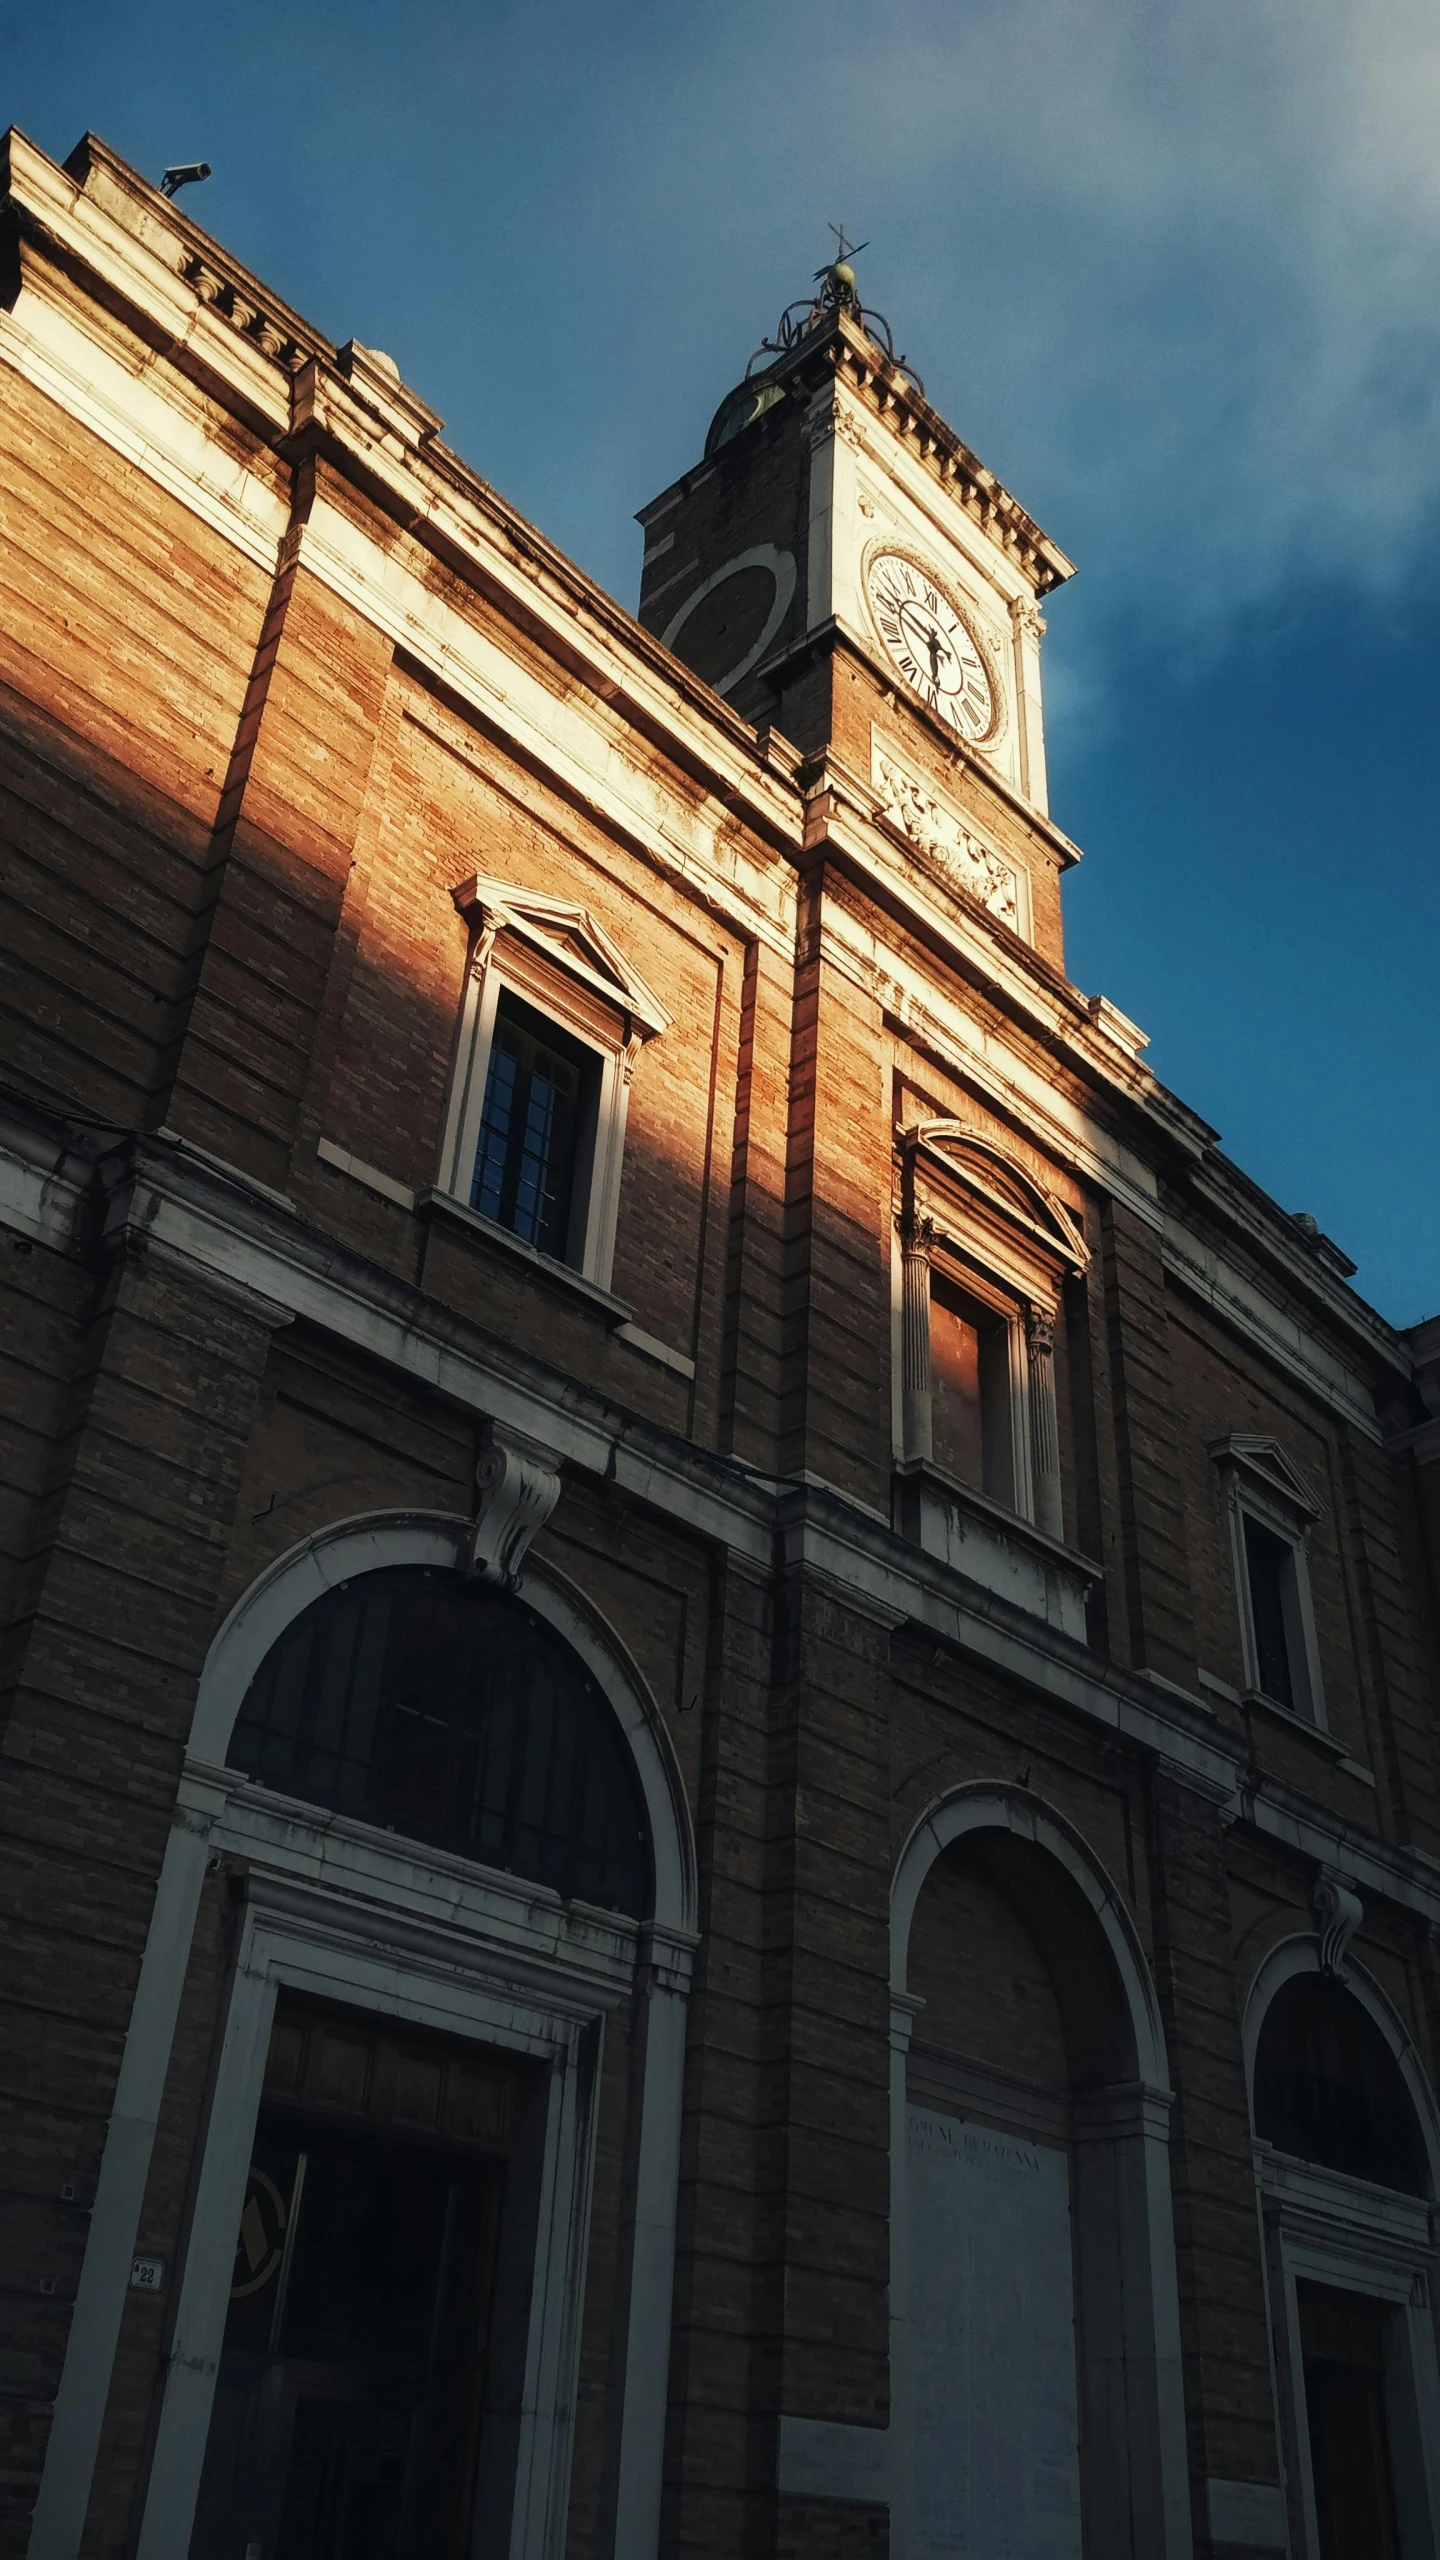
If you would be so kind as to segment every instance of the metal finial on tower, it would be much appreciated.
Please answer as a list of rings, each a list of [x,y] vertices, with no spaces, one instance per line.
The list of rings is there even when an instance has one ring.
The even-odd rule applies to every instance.
[[[834,260],[815,272],[813,280],[821,287],[819,301],[829,307],[850,309],[858,315],[861,308],[856,290],[854,268],[850,262],[868,246],[868,242],[847,243],[843,225],[827,224],[837,240],[837,252]]]
[[[923,397],[923,382],[905,357],[896,355],[891,329],[882,314],[861,305],[852,261],[868,246],[868,242],[850,243],[842,225],[828,224],[837,242],[836,258],[814,272],[815,295],[791,304],[781,315],[774,335],[764,340],[747,367],[746,379],[778,357],[791,351],[799,341],[843,313],[862,328],[883,351],[888,360],[906,375]]]

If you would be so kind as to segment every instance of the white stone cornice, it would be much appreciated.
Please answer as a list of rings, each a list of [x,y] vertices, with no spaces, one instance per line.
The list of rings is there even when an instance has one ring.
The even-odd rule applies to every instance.
[[[1140,1110],[1167,1152],[1199,1165],[1213,1143],[1214,1133],[1203,1120],[1161,1085],[1136,1054],[1107,1032],[1090,1002],[1052,969],[1001,938],[933,882],[892,841],[891,830],[876,823],[870,794],[827,768],[827,789],[811,805],[807,844],[813,852],[823,840],[841,864],[878,893],[878,904],[900,912],[907,929],[982,986],[1050,1049],[1062,1049],[1080,1078],[1130,1111]]]
[[[0,1120],[0,1225],[14,1235],[63,1253],[74,1249],[80,1239],[90,1180],[90,1165],[68,1147],[62,1134],[29,1126],[8,1109]]]
[[[617,704],[623,665],[593,671],[611,689],[608,702],[568,702],[539,680],[522,660],[430,587],[404,561],[372,539],[346,515],[320,498],[301,534],[298,554],[304,567],[508,742],[525,762],[667,874],[704,891],[707,903],[725,913],[736,929],[788,952],[787,894],[752,855],[748,883],[737,877],[733,847],[721,858],[716,836],[738,818],[798,847],[802,808],[793,784],[751,757],[719,755],[707,805],[674,790],[662,768],[627,751],[625,710]],[[507,587],[533,620],[535,591],[515,564],[494,555],[486,570]],[[576,647],[572,622],[566,642],[567,653]]]
[[[841,316],[834,326],[840,354],[834,371],[835,409],[846,415],[861,445],[884,475],[899,480],[911,502],[930,514],[947,541],[962,541],[993,579],[1001,567],[1016,594],[1030,597],[1071,577],[1074,565],[908,380],[882,359],[866,333]],[[819,342],[812,342],[812,354],[822,353]]]
[[[1218,1724],[1201,1702],[1176,1691],[1177,1712],[1140,1680],[1113,1674],[1081,1645],[999,1599],[938,1560],[917,1570],[908,1551],[883,1523],[873,1523],[855,1506],[817,1487],[778,1487],[782,1550],[788,1566],[816,1569],[851,1593],[851,1604],[882,1620],[889,1615],[1045,1695],[1049,1701],[1141,1746],[1162,1762],[1194,1775],[1219,1801],[1234,1803],[1246,1746]]]
[[[674,875],[703,881],[714,898],[734,901],[722,864],[711,874],[717,826],[749,825],[775,850],[798,844],[801,820],[790,755],[777,753],[451,455],[395,431],[359,351],[348,376],[313,335],[296,377],[221,316],[179,272],[198,234],[157,200],[130,227],[19,136],[10,137],[11,196],[36,244],[27,253],[27,284],[12,312],[0,315],[0,357],[270,575],[289,523],[289,497],[223,445],[187,372],[269,443],[294,454],[319,441],[413,537],[527,631],[592,699],[571,709],[429,590],[422,576],[321,498],[298,546],[307,568],[539,766],[650,850]],[[86,283],[93,294],[133,315],[135,364],[123,363],[84,321]],[[658,784],[652,768],[664,758],[701,783],[706,804]],[[764,898],[741,929],[766,931]],[[65,273],[45,259],[46,247],[65,259]],[[650,752],[634,755],[637,728]]]
[[[1091,1725],[1123,1738],[1265,1837],[1351,1879],[1368,1900],[1390,1901],[1440,1924],[1440,1860],[1355,1830],[1278,1781],[1252,1782],[1244,1742],[1219,1725],[1202,1698],[1107,1665],[1082,1646],[905,1543],[881,1515],[815,1482],[774,1481],[640,1421],[592,1389],[507,1346],[397,1279],[273,1208],[269,1196],[187,1151],[139,1141],[135,1170],[109,1191],[110,1243],[134,1228],[205,1285],[237,1285],[279,1317],[287,1314],[544,1449],[723,1549],[738,1569],[766,1581],[779,1564],[810,1570],[881,1626],[909,1624]]]
[[[1022,961],[1016,960],[1005,983],[1023,1032],[1030,1036],[1022,1043],[960,1002],[932,973],[920,971],[867,917],[839,899],[826,900],[823,923],[827,959],[880,1003],[896,1028],[946,1069],[970,1082],[1057,1161],[1121,1200],[1152,1227],[1161,1224],[1156,1171],[1107,1124],[1064,1090],[1049,1061],[1064,1044],[1065,1013],[1046,988],[1025,976]],[[995,973],[1004,960],[982,919],[947,910],[913,886],[909,911],[916,928],[927,926],[963,976],[999,991]],[[1084,1049],[1078,1045],[1071,1061],[1077,1083],[1092,1081]]]
[[[90,146],[91,167],[109,176],[109,184],[90,185],[56,164],[14,128],[4,137],[6,198],[22,227],[22,268],[28,289],[38,289],[44,266],[54,259],[73,276],[88,278],[98,304],[129,315],[140,336],[135,352],[144,365],[157,347],[230,397],[234,407],[263,432],[282,436],[290,421],[289,373],[267,355],[259,342],[232,328],[188,285],[180,271],[192,247],[205,236],[158,197],[145,208],[135,176],[100,145]],[[114,207],[123,203],[131,218],[123,221]]]
[[[1237,1818],[1267,1840],[1283,1845],[1319,1869],[1343,1874],[1350,1889],[1360,1891],[1367,1902],[1377,1899],[1405,1909],[1440,1925],[1440,1860],[1412,1847],[1394,1843],[1356,1829],[1277,1779],[1268,1779],[1257,1787],[1245,1782],[1238,1791]]]
[[[264,572],[273,576],[289,517],[288,501],[208,432],[198,401],[193,413],[157,385],[148,368],[138,376],[77,324],[74,313],[27,284],[10,311],[0,310],[0,360]]]
[[[1232,1331],[1238,1333],[1355,1430],[1378,1445],[1382,1437],[1372,1393],[1364,1375],[1321,1338],[1292,1301],[1283,1303],[1263,1290],[1219,1250],[1187,1229],[1172,1211],[1165,1212],[1163,1254],[1167,1273]]]
[[[1215,1148],[1192,1174],[1191,1181],[1198,1205],[1218,1222],[1235,1229],[1246,1247],[1264,1262],[1303,1302],[1317,1309],[1345,1336],[1400,1377],[1412,1374],[1413,1356],[1407,1340],[1342,1279],[1326,1270],[1295,1228],[1295,1223]]]

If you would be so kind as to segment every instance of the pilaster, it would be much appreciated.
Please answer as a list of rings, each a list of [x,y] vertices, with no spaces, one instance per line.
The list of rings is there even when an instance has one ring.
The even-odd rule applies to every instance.
[[[763,2547],[773,2519],[773,2490],[752,2460],[750,2410],[771,2349],[754,2322],[763,2204],[761,2100],[766,1951],[765,1865],[768,1799],[765,1768],[771,1652],[771,1594],[768,1576],[731,1560],[715,1577],[696,1813],[700,1931],[689,2003],[685,2114],[681,2143],[671,2362],[671,2425],[661,2549],[703,2560],[737,2560]]]
[[[878,1008],[825,949],[825,915],[833,887],[819,865],[804,882],[799,904],[787,1163],[782,1473],[810,1473],[882,1510],[887,1506],[891,1454],[890,1381],[882,1349],[890,1334],[890,1255],[891,1143]]]
[[[746,1462],[772,1472],[777,1469],[784,1354],[780,1303],[785,1252],[786,1082],[794,1000],[793,967],[765,943],[753,941],[746,952],[737,1073],[720,1387],[720,1445]]]
[[[876,2445],[889,2420],[889,2198],[890,2080],[888,1739],[889,1617],[862,1613],[810,1569],[795,1568],[783,1580],[769,1759],[764,2054],[764,2240],[757,2274],[759,2327],[773,2343],[758,2399],[781,2421],[866,2432]],[[779,2548],[815,2552],[841,2521],[788,2481],[780,2467]],[[851,2490],[843,2520],[844,2549],[885,2550],[884,2508]]]
[[[1221,1803],[1205,1789],[1186,1785],[1170,1770],[1152,1777],[1150,1813],[1155,1968],[1175,2097],[1171,2137],[1171,2172],[1194,2513],[1207,2516],[1209,2482],[1275,2485],[1280,2477],[1260,2227],[1256,2207],[1249,2105],[1237,1997]]]
[[[1040,642],[1047,628],[1042,615],[1028,598],[1018,597],[1011,601],[1012,655],[1017,723],[1019,734],[1020,788],[1034,807],[1048,815],[1048,787],[1045,754],[1041,685]]]
[[[306,570],[301,561],[304,522],[322,466],[303,461],[297,468],[296,514],[285,542],[232,751],[212,839],[207,895],[196,923],[155,1114],[169,1127],[280,1191],[286,1186],[322,1016],[339,921],[379,730],[392,649],[388,641]]]
[[[1110,1199],[1102,1207],[1103,1274],[1117,1458],[1124,1605],[1132,1662],[1194,1688],[1195,1637],[1164,1273],[1158,1236],[1120,1203]]]
[[[80,1359],[9,1641],[10,1698],[4,1761],[13,1976],[28,1985],[23,2009],[10,2011],[8,2031],[25,2095],[12,2129],[12,2157],[30,2164],[7,2255],[11,2282],[27,2300],[31,2363],[8,2416],[6,2465],[17,2487],[38,2477],[46,2428],[35,2415],[56,2394],[103,2158],[143,2185],[149,2143],[122,2126],[118,2146],[109,2142],[117,2079],[201,1667],[211,1637],[247,1443],[278,1310],[237,1290],[211,1290],[127,1227],[123,1186],[112,1203],[111,1256]],[[52,2471],[78,2533],[96,2443],[83,2431]],[[104,2393],[85,2402],[97,2428]]]
[[[1054,1353],[1054,1322],[1049,1313],[1033,1308],[1026,1319],[1026,1338],[1029,1369],[1031,1449],[1036,1525],[1051,1537],[1063,1541],[1064,1523]]]
[[[908,1459],[928,1460],[933,1453],[931,1321],[931,1249],[933,1231],[930,1220],[913,1218],[906,1221],[901,1234],[902,1305],[901,1310],[902,1402],[903,1456]]]

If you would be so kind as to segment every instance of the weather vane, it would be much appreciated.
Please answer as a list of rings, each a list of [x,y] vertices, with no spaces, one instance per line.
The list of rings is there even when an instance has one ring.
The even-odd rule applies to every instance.
[[[869,245],[867,241],[853,245],[847,242],[843,225],[827,224],[837,242],[837,256],[814,273],[814,281],[820,289],[816,310],[845,309],[860,317],[861,307],[855,283],[854,269],[850,261]]]
[[[909,378],[923,398],[923,383],[904,357],[896,355],[890,326],[880,313],[863,308],[856,286],[852,261],[869,245],[868,241],[850,243],[843,225],[827,224],[838,245],[835,258],[814,272],[815,296],[791,304],[781,315],[774,336],[765,340],[751,359],[746,378],[795,346],[799,340],[844,313],[881,347],[887,359]]]
[[[843,225],[827,224],[837,240],[836,264],[846,263],[863,252],[869,245],[868,241],[859,243],[847,243]],[[817,272],[817,277],[825,272],[823,268]]]

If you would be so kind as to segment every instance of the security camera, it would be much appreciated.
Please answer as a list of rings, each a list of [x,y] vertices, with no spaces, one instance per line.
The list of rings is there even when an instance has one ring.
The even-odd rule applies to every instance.
[[[203,162],[181,164],[167,168],[162,176],[161,189],[167,198],[172,197],[181,187],[208,179],[212,173],[211,164]]]

